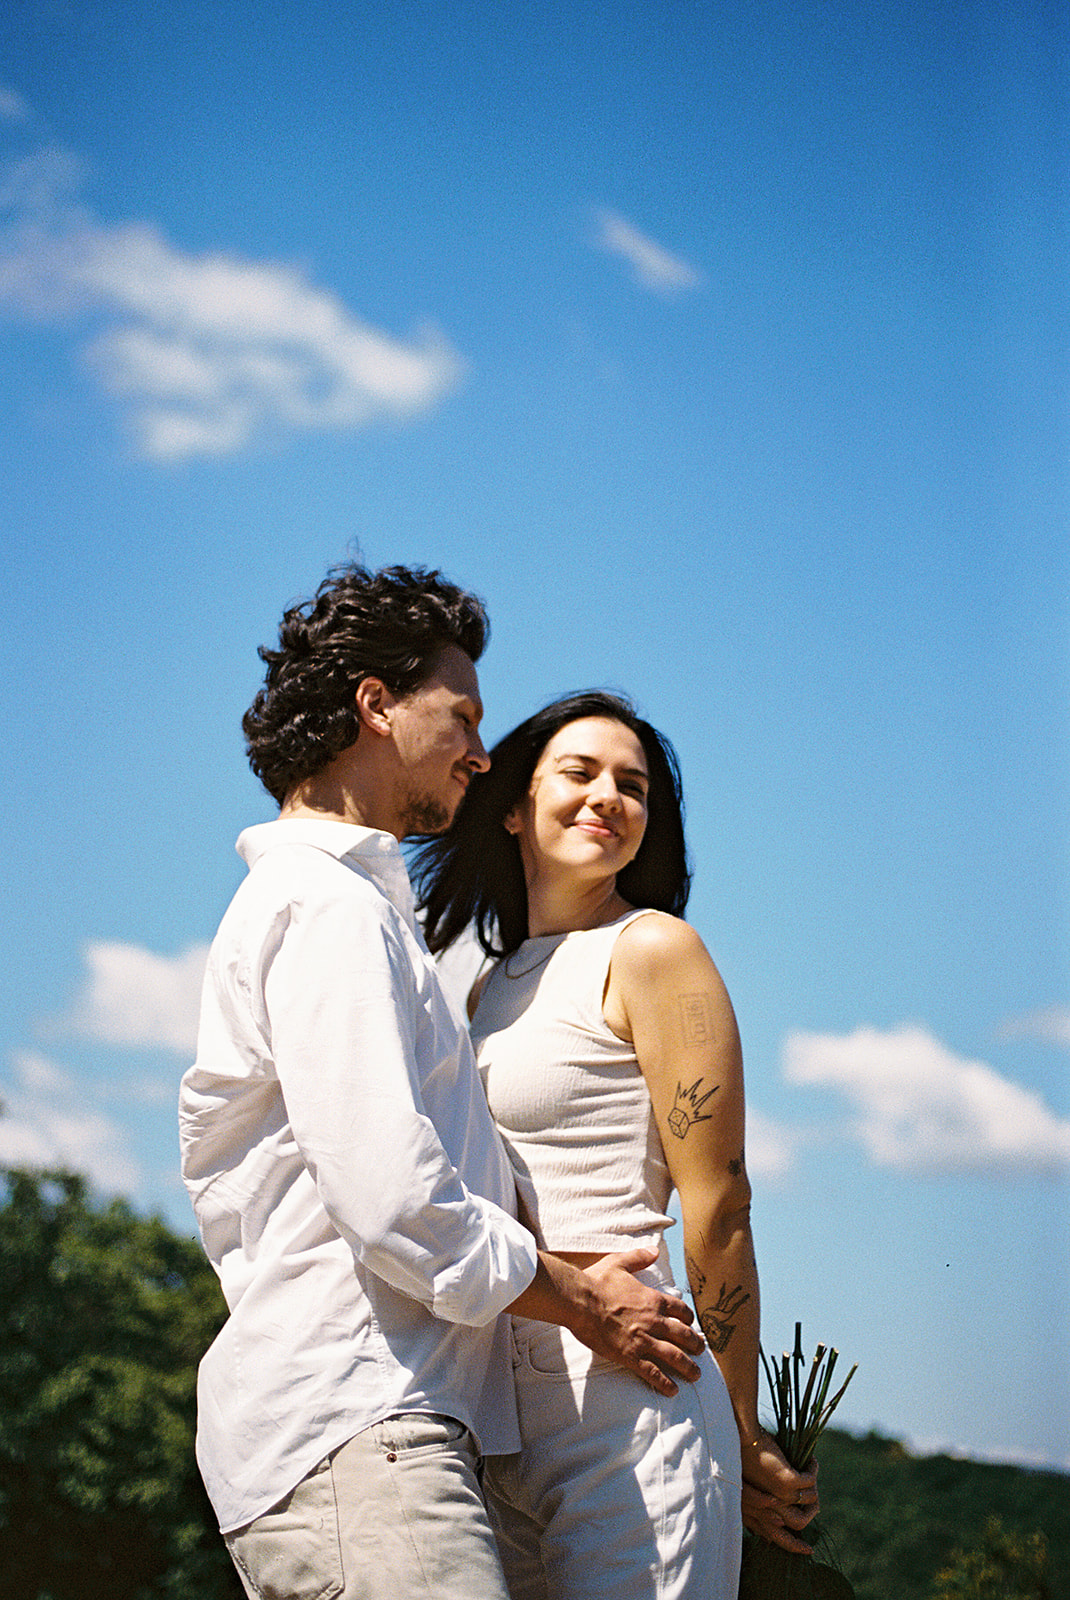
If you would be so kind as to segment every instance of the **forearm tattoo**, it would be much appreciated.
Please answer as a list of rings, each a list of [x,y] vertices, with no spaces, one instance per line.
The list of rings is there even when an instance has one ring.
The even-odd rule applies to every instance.
[[[701,1296],[706,1284],[706,1276],[702,1271],[694,1257],[689,1252],[685,1252],[685,1265],[688,1278],[694,1296],[696,1300]]]
[[[724,1353],[735,1331],[736,1323],[733,1319],[750,1298],[750,1294],[744,1291],[741,1284],[726,1293],[726,1284],[722,1284],[718,1299],[714,1306],[700,1312],[699,1321],[711,1351],[716,1354]]]
[[[689,1088],[678,1082],[674,1099],[674,1105],[667,1118],[667,1125],[676,1138],[684,1139],[692,1126],[702,1121],[711,1119],[713,1112],[704,1112],[703,1108],[720,1086],[715,1085],[700,1095],[699,1090],[704,1080],[700,1076]]]

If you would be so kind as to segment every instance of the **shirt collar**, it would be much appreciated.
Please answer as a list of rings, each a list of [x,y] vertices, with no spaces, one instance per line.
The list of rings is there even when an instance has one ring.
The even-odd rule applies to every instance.
[[[412,888],[396,836],[388,832],[329,818],[289,817],[247,827],[239,837],[235,847],[250,869],[269,851],[281,845],[306,844],[322,850],[340,860],[348,860],[369,876],[414,929],[416,925]]]

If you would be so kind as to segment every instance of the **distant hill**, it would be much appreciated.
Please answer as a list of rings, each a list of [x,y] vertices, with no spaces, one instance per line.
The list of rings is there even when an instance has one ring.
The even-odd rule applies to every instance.
[[[957,1549],[979,1547],[988,1518],[997,1515],[1008,1531],[1023,1534],[1043,1533],[1048,1543],[1050,1600],[1070,1600],[1070,1475],[947,1457],[911,1455],[900,1442],[873,1433],[861,1438],[829,1428],[818,1446],[823,1523],[833,1541],[836,1562],[855,1587],[857,1600],[929,1600],[934,1577]]]

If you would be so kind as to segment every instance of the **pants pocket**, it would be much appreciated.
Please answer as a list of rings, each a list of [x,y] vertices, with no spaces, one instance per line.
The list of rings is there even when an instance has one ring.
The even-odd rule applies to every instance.
[[[411,1456],[419,1453],[445,1449],[456,1449],[469,1435],[469,1430],[462,1422],[447,1415],[435,1413],[408,1413],[388,1418],[370,1431],[381,1452],[388,1456],[399,1455]]]
[[[288,1496],[246,1527],[225,1536],[225,1542],[248,1593],[258,1600],[331,1600],[343,1590],[344,1578],[335,1489],[330,1457],[304,1478]]]
[[[598,1373],[624,1372],[617,1363],[608,1358],[597,1355],[565,1329],[556,1325],[513,1318],[514,1366],[518,1374],[526,1370],[540,1378],[564,1383],[581,1381]]]

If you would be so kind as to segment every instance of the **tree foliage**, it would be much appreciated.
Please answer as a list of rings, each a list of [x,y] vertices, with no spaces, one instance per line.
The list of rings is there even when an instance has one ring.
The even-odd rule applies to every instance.
[[[989,1518],[1000,1517],[1005,1535],[1028,1550],[1038,1534],[1047,1542],[1050,1568],[1047,1589],[1023,1589],[1030,1599],[1070,1600],[1070,1479],[1060,1472],[1031,1470],[940,1455],[916,1458],[895,1440],[872,1434],[860,1439],[829,1428],[819,1449],[822,1514],[838,1563],[855,1588],[857,1600],[932,1600],[935,1574],[983,1555]],[[997,1590],[1001,1600],[1018,1600],[1018,1589]],[[947,1591],[959,1600],[960,1590]]]
[[[225,1315],[217,1281],[198,1244],[117,1201],[99,1205],[74,1174],[0,1171],[0,1596],[5,1600],[243,1600],[193,1460],[196,1367]],[[1065,1475],[938,1457],[914,1458],[897,1442],[872,1434],[861,1440],[829,1428],[819,1445],[823,1517],[838,1565],[864,1600],[1070,1600],[1070,1483]]]
[[[987,1522],[981,1545],[973,1550],[956,1549],[948,1566],[938,1573],[932,1589],[931,1600],[1050,1600],[1052,1592],[1048,1582],[1047,1542],[1042,1533],[1025,1536],[1008,1532],[999,1517],[993,1516]]]
[[[216,1279],[197,1244],[174,1235],[158,1218],[141,1219],[119,1200],[97,1207],[80,1177],[67,1173],[5,1171],[0,1179],[0,1592],[17,1600],[224,1600],[241,1594],[199,1480],[193,1455],[196,1365],[223,1318],[223,1306]]]

